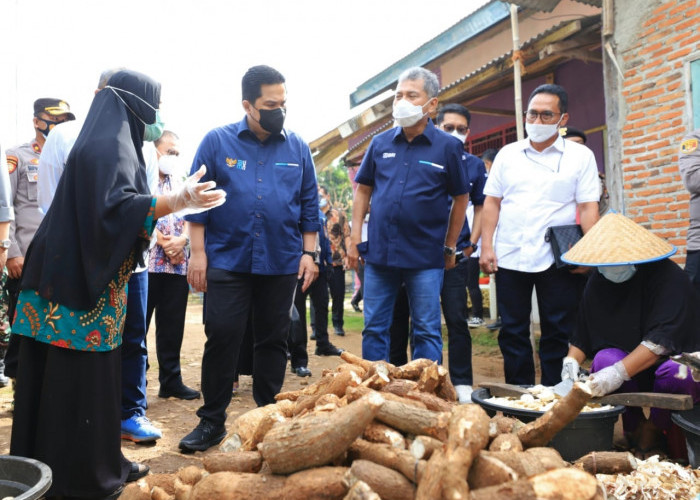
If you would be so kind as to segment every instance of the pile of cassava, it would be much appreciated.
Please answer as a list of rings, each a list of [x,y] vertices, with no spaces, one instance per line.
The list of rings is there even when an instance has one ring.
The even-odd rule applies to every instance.
[[[280,500],[343,499],[347,500],[466,499],[540,499],[585,500],[606,498],[593,473],[601,472],[602,456],[595,460],[596,471],[588,471],[585,462],[571,467],[554,449],[544,447],[558,431],[575,418],[592,395],[584,384],[576,384],[573,390],[540,418],[526,425],[514,419],[501,416],[491,418],[476,404],[459,405],[446,369],[429,360],[419,359],[399,367],[383,362],[369,362],[344,351],[343,362],[334,371],[326,370],[319,381],[298,391],[279,393],[276,404],[257,408],[237,417],[220,452],[203,456],[203,469],[192,465],[173,474],[153,474],[127,486],[121,498],[125,500]],[[618,471],[629,455],[614,457],[612,470]]]

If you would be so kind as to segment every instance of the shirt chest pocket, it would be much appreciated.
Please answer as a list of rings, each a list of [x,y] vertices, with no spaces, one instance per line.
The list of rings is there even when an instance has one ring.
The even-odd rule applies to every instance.
[[[38,170],[38,165],[28,165],[26,173],[26,181],[27,190],[26,194],[29,201],[37,201]]]
[[[556,173],[550,177],[545,191],[549,200],[559,203],[569,203],[575,201],[575,195],[576,183],[575,179],[568,177],[562,177]]]

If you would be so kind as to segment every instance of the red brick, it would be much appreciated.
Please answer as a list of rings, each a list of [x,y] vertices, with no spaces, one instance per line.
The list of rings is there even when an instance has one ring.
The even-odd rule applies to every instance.
[[[681,78],[682,76],[681,72],[674,72],[663,78],[656,80],[656,84],[659,85],[673,81]]]
[[[645,71],[649,69],[655,68],[661,65],[665,62],[663,59],[659,58],[653,60],[648,62],[639,68],[641,72],[642,71]]]
[[[694,49],[693,47],[686,47],[670,54],[667,58],[668,62],[685,56],[691,53]]]
[[[659,42],[646,46],[645,48],[638,51],[637,52],[638,55],[644,55],[655,51],[664,47],[664,43]]]
[[[683,135],[686,131],[685,127],[679,127],[681,128],[676,127],[678,128],[673,128],[669,130],[662,132],[660,135],[661,138],[669,137],[671,136],[678,135],[679,138],[683,136]]]
[[[669,196],[665,197],[660,197],[652,199],[653,203],[664,203],[666,204],[674,201],[673,197],[667,197]]]
[[[644,93],[641,96],[642,99],[646,99],[651,97],[655,97],[666,92],[661,88],[657,88]]]
[[[646,216],[637,216],[632,218],[633,221],[639,224],[650,221],[648,220],[650,219]]]
[[[662,193],[674,193],[678,191],[679,190],[678,186],[673,185],[669,185],[671,186],[666,187],[661,190]]]
[[[651,150],[658,149],[664,147],[666,147],[670,145],[670,141],[668,140],[663,140],[653,144],[649,144],[647,147],[647,150]]]
[[[676,16],[678,17],[673,17],[661,22],[657,24],[657,28],[664,28],[668,26],[672,26],[676,25],[681,22],[684,18],[684,16]]]
[[[661,190],[658,188],[650,188],[652,189],[639,190],[636,194],[640,197],[650,197],[656,195],[661,194]]]
[[[671,46],[667,46],[662,49],[658,50],[658,51],[653,53],[651,57],[660,57],[666,54],[672,53],[671,52],[675,49]],[[673,58],[669,59],[667,60],[673,60],[671,59]]]
[[[657,113],[658,119],[658,120],[662,121],[666,121],[671,120],[675,118],[683,116],[683,111],[681,110],[675,110],[671,112],[660,116]]]
[[[685,41],[685,43],[690,45],[694,44],[699,41],[700,41],[700,33],[698,33]]]
[[[664,132],[661,131],[664,131],[670,127],[670,123],[669,123],[665,121],[659,121],[658,124],[648,128],[647,129],[648,132],[660,132],[659,137],[663,137]],[[656,110],[658,115],[659,110]]]
[[[666,14],[662,14],[655,17],[649,19],[642,25],[645,27],[655,25],[659,22],[666,18],[667,16]]]
[[[689,9],[690,9],[695,5],[695,1],[687,1],[689,2],[682,3],[678,5],[668,12],[668,16],[672,16],[680,12],[684,13]]]
[[[636,129],[631,131],[623,133],[622,136],[624,138],[632,138],[641,136],[644,132],[641,130],[636,130]]]
[[[666,42],[669,43],[675,43],[684,39],[691,35],[691,33],[689,32],[683,32],[671,38]]]
[[[668,205],[668,209],[674,211],[680,211],[686,209],[687,209],[688,205],[687,203],[673,203],[675,204],[670,204]]]
[[[683,239],[675,238],[677,239],[668,239],[668,242],[678,247],[685,245],[686,241]]]
[[[655,206],[650,206],[643,209],[640,211],[644,214],[649,214],[662,212],[666,211],[666,207],[662,205],[653,205]]]
[[[681,212],[680,214],[680,218],[685,220],[689,220],[690,218],[689,212],[685,211],[687,212]]]
[[[670,228],[687,227],[689,223],[686,219],[685,221],[669,222],[665,223],[664,226]]]
[[[628,89],[631,94],[636,94],[655,87],[655,83],[653,82],[646,82],[646,83],[632,87]]]
[[[690,199],[690,194],[688,193],[679,193],[676,198],[680,201],[689,201]]]
[[[661,177],[649,180],[648,183],[650,186],[655,185],[667,184],[671,182],[672,182],[672,178],[669,176],[663,176],[665,177]]]
[[[641,39],[638,41],[637,46],[645,42],[648,43],[652,43],[658,40],[666,38],[672,34],[672,30],[659,31],[661,27],[665,27],[669,24],[665,22],[657,26],[657,31],[649,36],[646,40],[642,41]]]
[[[644,78],[653,78],[667,72],[671,70],[670,66],[665,65],[656,68],[651,71],[647,72],[644,76],[646,77]]]
[[[674,26],[674,31],[679,32],[687,28],[694,27],[696,27],[698,23],[697,19],[690,18],[689,20],[683,23]],[[695,11],[693,11],[694,15]]]
[[[638,112],[640,113],[634,113],[627,115],[627,121],[631,121],[639,119],[644,117],[645,115],[646,117],[646,113],[642,112]]]
[[[681,82],[674,82],[670,84],[666,87],[666,89],[667,91],[671,92],[677,89],[681,86]]]
[[[662,168],[662,173],[671,173],[671,174],[679,172],[678,171],[678,167],[676,166],[670,166],[663,169]]]
[[[651,134],[642,137],[636,140],[635,143],[640,145],[649,142],[653,141],[657,141],[659,139],[658,134]]]
[[[653,216],[654,221],[655,220],[671,220],[676,218],[678,217],[674,214],[667,213],[665,214],[658,214]]]
[[[643,170],[646,168],[642,165],[634,165],[624,168],[625,172],[630,172]],[[628,159],[628,161],[629,161],[631,162],[632,161]]]
[[[653,159],[657,157],[657,153],[651,153],[646,155],[635,157],[635,161],[640,162],[645,162]],[[639,177],[643,177],[640,174]]]
[[[633,155],[641,153],[646,151],[647,150],[643,147],[639,147],[641,148],[634,148],[623,150],[623,154],[626,155]]]
[[[647,200],[638,200],[636,201],[635,201],[628,203],[628,206],[632,207],[639,206],[645,206],[648,204]]]
[[[680,93],[666,94],[658,98],[659,103],[666,102],[675,100],[679,100],[683,98],[684,94],[683,92],[678,92]]]
[[[676,5],[676,1],[674,0],[661,5],[662,6],[657,7],[652,13],[652,15],[656,15],[673,6]]]
[[[629,87],[632,85],[638,84],[645,79],[640,76],[638,77],[630,78],[625,80],[623,84],[623,87]]]

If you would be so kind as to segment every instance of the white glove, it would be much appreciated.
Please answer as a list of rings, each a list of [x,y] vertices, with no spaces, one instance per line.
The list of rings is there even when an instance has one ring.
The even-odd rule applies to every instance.
[[[577,381],[579,376],[580,366],[577,360],[568,356],[563,359],[563,366],[561,374],[562,381],[568,380]]]
[[[179,216],[198,213],[220,206],[226,201],[226,191],[219,189],[214,189],[216,185],[215,181],[211,181],[200,183],[199,180],[206,174],[206,166],[202,165],[198,171],[186,179],[180,189],[164,196],[171,212],[177,212]]]
[[[592,397],[601,397],[616,390],[626,381],[631,380],[622,362],[618,361],[617,363],[592,374],[587,382],[592,393]]]

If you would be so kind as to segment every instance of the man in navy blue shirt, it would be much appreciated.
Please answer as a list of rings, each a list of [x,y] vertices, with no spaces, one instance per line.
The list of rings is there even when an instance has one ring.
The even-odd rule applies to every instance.
[[[414,330],[414,357],[442,361],[440,298],[444,269],[452,269],[455,265],[457,239],[463,226],[468,199],[469,179],[462,163],[463,143],[435,128],[429,116],[436,111],[439,83],[434,73],[416,66],[405,71],[399,78],[395,95],[393,115],[398,126],[373,138],[355,180],[359,183],[353,206],[353,220],[348,261],[350,267],[356,269],[360,252],[365,262],[363,357],[370,360],[387,360],[389,355],[389,331],[396,294],[401,283],[406,284]],[[361,245],[361,228],[371,198],[372,214],[368,229],[368,241]],[[449,196],[454,198],[449,220],[444,215]]]
[[[469,330],[466,291],[469,259],[478,248],[477,244],[481,233],[481,212],[484,200],[483,190],[486,180],[486,171],[483,161],[471,154],[464,152],[463,157],[470,181],[469,199],[474,206],[474,217],[472,229],[466,219],[457,242],[457,263],[455,268],[445,271],[441,296],[442,308],[448,333],[448,349],[450,378],[456,389],[460,403],[470,403],[473,379],[471,356],[472,352],[471,338]],[[435,122],[440,129],[456,137],[464,143],[468,137],[471,118],[471,114],[464,106],[457,104],[447,104],[440,109]]]
[[[303,280],[302,289],[306,290],[319,273],[316,264],[316,239],[319,228],[317,184],[314,166],[308,145],[295,134],[283,128],[286,111],[286,92],[284,76],[269,66],[254,66],[247,71],[242,80],[242,103],[246,114],[242,121],[209,131],[200,145],[193,162],[193,171],[203,164],[207,166],[206,180],[215,180],[219,188],[226,190],[230,201],[213,211],[188,216],[192,251],[188,273],[188,281],[197,291],[207,291],[205,326],[206,341],[202,364],[202,391],[204,403],[197,413],[201,422],[192,432],[182,439],[179,446],[184,452],[203,451],[220,442],[225,436],[226,409],[230,403],[239,350],[249,315],[252,315],[254,335],[253,374],[253,397],[259,406],[273,403],[283,383],[286,364],[286,344],[291,318],[290,314],[297,280]]]

